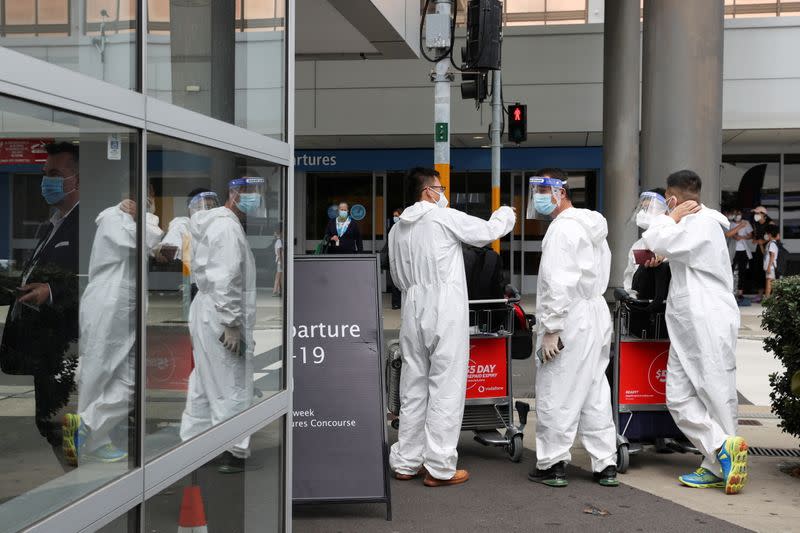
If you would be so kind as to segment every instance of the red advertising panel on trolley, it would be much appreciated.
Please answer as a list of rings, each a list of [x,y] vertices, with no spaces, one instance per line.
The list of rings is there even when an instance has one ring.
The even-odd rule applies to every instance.
[[[639,341],[629,342],[621,341],[620,345],[619,405],[662,405],[666,403],[666,370],[670,345],[669,341]]]
[[[507,396],[508,380],[507,355],[507,338],[470,338],[470,357],[468,369],[466,399],[491,398]]]

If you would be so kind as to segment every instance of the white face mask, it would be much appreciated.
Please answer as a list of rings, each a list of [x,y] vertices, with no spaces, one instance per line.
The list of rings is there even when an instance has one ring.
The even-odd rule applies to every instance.
[[[647,230],[651,223],[652,217],[653,216],[643,211],[639,211],[636,216],[636,222],[637,226],[643,230]]]
[[[448,205],[448,200],[444,193],[431,189],[439,195],[439,197],[435,203],[436,203],[437,207],[442,208],[446,208]]]
[[[734,216],[733,219],[735,222],[740,222],[742,218],[741,214],[738,214]]]
[[[399,216],[394,216],[393,219],[393,223],[397,224],[398,223],[400,219]]]

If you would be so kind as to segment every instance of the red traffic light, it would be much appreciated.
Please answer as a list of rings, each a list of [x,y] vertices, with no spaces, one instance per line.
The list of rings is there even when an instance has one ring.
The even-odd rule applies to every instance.
[[[527,118],[526,105],[517,103],[510,105],[509,104],[507,112],[509,117],[508,134],[509,141],[519,144],[527,140]]]

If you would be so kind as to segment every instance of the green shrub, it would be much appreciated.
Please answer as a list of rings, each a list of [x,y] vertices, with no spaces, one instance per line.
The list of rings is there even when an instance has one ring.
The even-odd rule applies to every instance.
[[[788,433],[800,438],[800,398],[792,393],[792,379],[796,372],[800,371],[800,276],[793,276],[774,281],[772,295],[763,302],[764,309],[761,326],[773,334],[764,340],[764,348],[773,354],[786,368],[783,372],[770,375],[772,410],[781,420],[778,426]]]

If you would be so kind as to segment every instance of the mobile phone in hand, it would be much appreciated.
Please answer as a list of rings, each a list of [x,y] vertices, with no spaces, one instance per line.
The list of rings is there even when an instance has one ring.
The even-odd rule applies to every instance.
[[[541,347],[537,350],[536,354],[538,359],[539,359],[540,363],[544,364],[542,348]],[[564,345],[560,337],[559,338],[557,346],[559,350],[560,351],[564,349]]]

